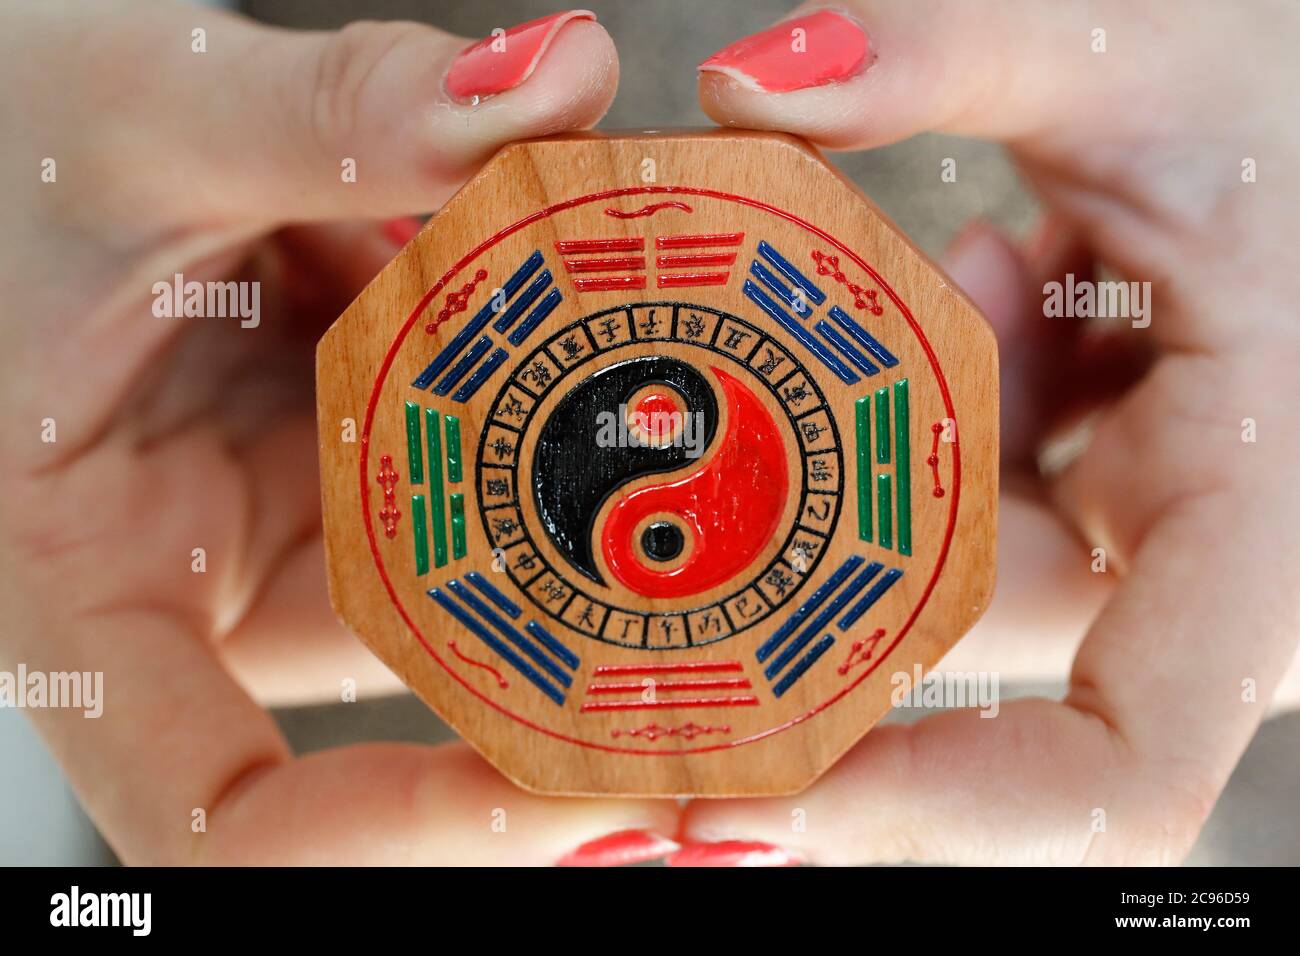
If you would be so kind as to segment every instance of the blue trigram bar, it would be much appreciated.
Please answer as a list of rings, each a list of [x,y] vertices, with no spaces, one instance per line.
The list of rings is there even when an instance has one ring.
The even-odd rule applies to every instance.
[[[756,655],[759,662],[763,662],[789,638],[808,616],[813,612],[866,560],[856,555],[848,558],[758,649]]]
[[[798,315],[803,318],[812,314],[813,309],[807,302],[807,296],[798,294],[786,285],[758,260],[752,260],[750,270],[751,274],[772,292],[775,296],[783,301]]]
[[[437,587],[427,592],[429,596],[471,632],[486,644],[489,648],[556,703],[562,706],[565,702],[565,693],[553,684],[503,642],[494,635],[476,618],[460,606]]]
[[[893,367],[899,364],[899,360],[863,327],[842,309],[838,306],[832,306],[829,312],[832,319],[882,365],[887,368]]]
[[[872,562],[864,569],[809,623],[793,642],[786,647],[779,656],[766,667],[764,674],[770,680],[774,679],[807,645],[818,633],[828,626],[837,613],[850,601],[883,569],[884,565],[878,562]]]
[[[452,389],[489,350],[492,344],[490,338],[483,336],[475,344],[451,369],[433,389],[434,394],[441,396],[447,395]]]
[[[561,668],[535,644],[522,634],[471,591],[457,580],[453,579],[448,582],[447,587],[459,598],[482,618],[490,624],[505,638],[563,686],[567,688],[572,684],[572,677]]]
[[[853,384],[860,381],[860,377],[805,328],[774,301],[752,280],[746,279],[743,288],[744,294],[783,327],[785,331],[802,344],[830,369],[844,384]]]
[[[519,346],[527,337],[556,307],[562,301],[562,296],[558,289],[552,289],[532,311],[517,328],[508,335],[508,341],[511,345]]]
[[[903,574],[902,570],[895,568],[890,568],[870,589],[838,622],[838,626],[842,631],[846,631],[858,621]]]
[[[547,287],[552,283],[553,277],[549,269],[545,269],[493,324],[493,328],[500,333],[505,333],[514,323],[523,312],[528,309]]]
[[[504,284],[500,301],[495,294],[489,300],[468,324],[461,329],[412,383],[415,388],[426,389],[444,372],[477,335],[481,333],[495,313],[498,306],[504,307],[505,303],[515,295],[523,285],[543,264],[543,254],[537,249]]]
[[[854,345],[849,342],[832,326],[824,320],[819,320],[814,328],[856,367],[869,377],[875,375],[880,371],[878,367],[863,355]]]
[[[775,248],[765,241],[760,241],[758,245],[758,253],[774,267],[791,283],[802,289],[808,298],[816,305],[821,305],[825,300],[826,296],[815,284],[779,253]]]
[[[484,361],[457,391],[451,396],[455,402],[465,402],[474,395],[483,384],[507,358],[508,354],[505,350],[498,348],[488,359]]]
[[[828,633],[802,658],[795,665],[773,688],[774,695],[779,698],[797,681],[801,678],[804,674],[835,642],[834,636]]]
[[[527,632],[544,645],[564,663],[574,670],[580,665],[579,657],[547,631],[539,624],[534,621],[530,621],[525,625]]]
[[[468,571],[465,576],[472,586],[482,593],[513,620],[519,618],[521,614],[521,609],[504,594],[487,580],[483,575],[476,571]]]

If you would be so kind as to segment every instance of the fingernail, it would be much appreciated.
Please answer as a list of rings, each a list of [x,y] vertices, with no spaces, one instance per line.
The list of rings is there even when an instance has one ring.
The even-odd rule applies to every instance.
[[[520,85],[532,74],[557,34],[568,23],[577,19],[596,20],[595,14],[579,9],[566,11],[517,25],[489,36],[465,49],[455,58],[445,77],[445,88],[454,99],[464,102],[475,102],[477,98],[502,92]]]
[[[699,65],[699,71],[721,73],[748,89],[763,92],[783,92],[814,87],[842,80],[865,71],[871,60],[870,40],[861,25],[841,13],[825,10],[784,21],[768,29],[740,40],[713,54]]]
[[[402,217],[386,221],[382,227],[385,236],[396,245],[403,246],[411,240],[420,230],[424,226],[424,221],[416,217]]]
[[[689,844],[667,858],[664,863],[673,867],[779,867],[799,865],[799,861],[789,852],[775,845],[754,841],[724,841],[715,843]]]
[[[582,845],[559,860],[557,865],[571,867],[609,867],[658,859],[680,849],[680,845],[673,840],[647,830],[630,829],[613,833]]]

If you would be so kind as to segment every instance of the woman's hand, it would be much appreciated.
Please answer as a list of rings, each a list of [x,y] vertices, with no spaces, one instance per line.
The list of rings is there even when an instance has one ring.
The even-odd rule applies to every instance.
[[[250,695],[282,701],[339,694],[347,677],[374,688],[392,678],[333,618],[324,589],[312,373],[314,342],[413,230],[379,222],[436,208],[500,145],[511,140],[589,126],[605,112],[617,84],[617,58],[608,35],[587,15],[507,34],[505,55],[483,50],[457,58],[467,41],[418,24],[356,24],[336,33],[294,33],[185,4],[47,2],[5,5],[0,15],[0,55],[14,81],[0,91],[3,130],[0,382],[4,484],[0,545],[1,661],[6,670],[103,672],[103,716],[49,708],[31,713],[102,833],[128,863],[551,863],[593,838],[637,827],[671,833],[677,813],[671,803],[541,799],[517,790],[466,746],[365,745],[293,758],[272,719]],[[254,318],[158,318],[153,284],[183,279],[260,281],[260,314]],[[634,857],[671,846],[649,837],[624,839],[615,850]],[[204,549],[205,573],[192,570],[196,548]]]
[[[833,13],[811,8],[701,65],[700,98],[708,114],[722,124],[790,131],[832,148],[870,148],[930,129],[1004,141],[1050,209],[1053,227],[1035,249],[1021,250],[986,227],[967,234],[950,255],[950,269],[986,312],[1002,340],[1004,447],[1010,484],[1030,489],[1004,508],[1003,559],[1029,606],[1006,607],[1002,620],[1025,614],[1033,626],[1055,617],[1043,594],[1087,608],[1107,595],[1080,590],[1098,546],[1117,582],[1078,650],[1065,701],[1025,700],[1003,705],[996,720],[963,710],[875,730],[813,788],[790,799],[692,803],[682,832],[689,841],[768,841],[812,862],[1177,862],[1187,853],[1293,658],[1300,629],[1300,498],[1294,486],[1299,457],[1300,248],[1297,116],[1299,12],[1292,4],[1259,2],[1246,8],[1203,2],[1061,4],[1014,0],[984,3],[856,1]],[[1043,283],[1069,273],[1088,281],[1095,259],[1126,280],[1150,283],[1149,312],[1099,337],[1077,320],[1045,317]],[[1047,478],[1031,467],[1044,442],[1089,412],[1088,443],[1046,457]],[[688,847],[676,862],[710,862],[710,854]],[[792,809],[802,807],[806,829],[792,833]]]

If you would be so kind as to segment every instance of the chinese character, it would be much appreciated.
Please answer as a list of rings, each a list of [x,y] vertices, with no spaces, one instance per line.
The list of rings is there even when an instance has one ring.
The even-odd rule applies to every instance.
[[[784,597],[789,587],[794,583],[793,577],[785,574],[784,574],[779,567],[772,569],[763,581],[774,589],[780,597]]]
[[[767,358],[759,365],[758,370],[761,375],[770,376],[785,359],[776,355],[773,349],[769,348],[764,348]]]
[[[787,404],[800,404],[807,398],[811,396],[802,382],[795,385],[786,387],[783,391],[783,397]]]
[[[724,344],[725,348],[732,350],[738,349],[742,341],[749,336],[749,333],[735,328],[729,328],[727,331],[727,337]]]
[[[560,341],[559,344],[564,353],[565,360],[573,360],[581,354],[582,348],[576,340],[575,336],[571,334]]]

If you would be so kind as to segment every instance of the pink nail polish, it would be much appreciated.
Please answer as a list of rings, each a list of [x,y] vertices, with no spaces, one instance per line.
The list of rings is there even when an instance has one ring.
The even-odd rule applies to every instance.
[[[404,246],[417,234],[424,225],[424,221],[415,217],[402,217],[386,221],[382,227],[385,236],[397,246]]]
[[[845,79],[865,71],[872,59],[869,39],[861,25],[844,14],[824,10],[781,22],[768,29],[735,42],[712,55],[699,65],[699,71],[721,73],[748,89],[761,92],[785,92],[819,86]]]
[[[658,859],[680,849],[679,843],[650,831],[633,829],[616,832],[582,845],[559,860],[557,865],[562,866],[602,867],[615,866]]]
[[[700,844],[689,844],[666,858],[666,865],[674,867],[775,867],[796,866],[800,863],[791,853],[777,846],[763,842],[739,840]]]
[[[595,15],[589,11],[578,9],[562,12],[514,26],[505,31],[478,41],[457,55],[445,76],[445,88],[452,97],[460,101],[468,101],[509,90],[523,83],[533,72],[555,37],[567,23],[578,19],[595,20]]]

